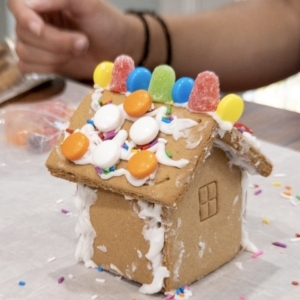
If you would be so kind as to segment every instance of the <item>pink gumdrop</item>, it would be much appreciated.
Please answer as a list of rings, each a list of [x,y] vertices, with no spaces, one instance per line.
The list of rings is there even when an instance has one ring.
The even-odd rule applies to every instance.
[[[126,55],[120,55],[115,59],[113,68],[112,73],[112,77],[110,85],[110,89],[111,91],[119,93],[126,92],[127,90],[126,84],[128,75],[135,67],[134,62],[132,58]]]
[[[198,74],[189,98],[188,104],[188,108],[196,112],[210,112],[215,111],[219,102],[220,98],[220,93],[219,80],[215,73],[209,71],[205,71]]]

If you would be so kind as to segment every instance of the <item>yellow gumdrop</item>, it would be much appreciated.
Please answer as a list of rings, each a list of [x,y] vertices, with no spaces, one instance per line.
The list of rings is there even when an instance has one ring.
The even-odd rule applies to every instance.
[[[107,87],[110,84],[112,76],[112,70],[114,65],[113,63],[108,61],[101,62],[103,63],[98,64],[94,71],[93,76],[94,83],[98,85],[103,88]]]
[[[244,110],[244,102],[242,98],[235,94],[229,94],[222,98],[222,99],[218,104],[216,112],[220,118],[224,121],[227,121],[233,123],[237,122],[238,120],[241,116]]]

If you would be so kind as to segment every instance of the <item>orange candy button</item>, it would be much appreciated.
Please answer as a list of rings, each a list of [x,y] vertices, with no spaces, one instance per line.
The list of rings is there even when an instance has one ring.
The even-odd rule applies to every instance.
[[[124,101],[124,109],[129,116],[134,117],[138,117],[142,116],[150,109],[152,104],[152,100],[151,96],[148,91],[142,90],[137,90],[129,95]]]
[[[132,156],[128,162],[128,164],[127,168],[131,175],[137,178],[144,178],[148,176],[154,172],[157,167],[158,163],[157,159],[154,153],[153,153],[149,151],[146,150],[138,152]]]
[[[77,160],[81,158],[86,152],[88,150],[89,144],[89,140],[83,133],[79,132],[75,132],[68,136],[65,140],[62,145],[62,152],[65,157],[69,160]]]

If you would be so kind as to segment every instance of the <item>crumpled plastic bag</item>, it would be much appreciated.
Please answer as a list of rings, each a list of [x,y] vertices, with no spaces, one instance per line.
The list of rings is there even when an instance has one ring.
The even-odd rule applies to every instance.
[[[26,149],[33,153],[43,153],[51,150],[58,139],[62,130],[68,127],[69,120],[74,111],[74,109],[69,106],[60,98],[34,103],[14,104],[6,106],[4,109],[0,110],[0,122],[3,126],[2,133],[5,143]]]

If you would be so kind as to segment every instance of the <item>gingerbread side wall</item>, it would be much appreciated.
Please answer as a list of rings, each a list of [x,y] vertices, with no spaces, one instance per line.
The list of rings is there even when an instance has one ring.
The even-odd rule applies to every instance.
[[[96,232],[96,237],[94,241],[94,254],[93,261],[98,265],[105,269],[129,279],[141,283],[151,283],[153,278],[152,273],[151,264],[145,256],[149,249],[149,244],[145,239],[142,233],[145,225],[144,221],[138,217],[139,207],[136,200],[126,200],[124,196],[100,189],[97,193],[98,198],[96,202],[90,209],[90,217],[92,225]]]
[[[204,164],[196,173],[182,201],[176,210],[169,209],[169,217],[172,225],[166,233],[165,237],[164,260],[170,272],[170,277],[165,280],[165,285],[167,291],[193,282],[218,268],[235,257],[240,250],[241,234],[241,215],[242,203],[241,170],[237,167],[229,167],[228,160],[224,152],[219,149],[213,149],[212,153],[206,160]]]

